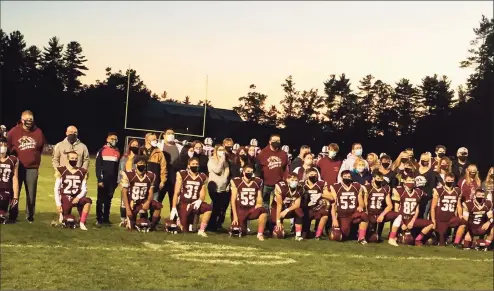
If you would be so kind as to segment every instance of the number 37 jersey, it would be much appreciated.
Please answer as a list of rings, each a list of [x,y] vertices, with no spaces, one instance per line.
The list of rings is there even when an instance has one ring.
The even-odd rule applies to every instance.
[[[199,173],[193,178],[187,170],[180,170],[178,174],[182,182],[182,186],[180,190],[180,194],[179,199],[180,203],[186,203],[188,204],[196,201],[200,197],[200,192],[203,187],[207,182],[207,176],[203,173]]]
[[[131,171],[125,171],[123,175],[122,174],[121,186],[128,189],[128,197],[129,201],[133,201],[136,203],[142,203],[146,201],[148,197],[149,191],[153,186],[155,181],[155,174],[149,171],[145,173],[142,177],[137,174],[136,169]]]

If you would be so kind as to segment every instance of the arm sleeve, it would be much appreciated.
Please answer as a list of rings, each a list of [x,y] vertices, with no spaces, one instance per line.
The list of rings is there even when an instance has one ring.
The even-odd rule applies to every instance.
[[[87,147],[84,145],[83,157],[83,161],[82,168],[83,168],[87,170],[89,169],[90,161],[90,159]]]
[[[102,182],[103,180],[102,161],[102,149],[100,149],[97,153],[95,161],[95,169],[97,180],[98,182]]]
[[[61,198],[59,190],[62,184],[62,181],[60,177],[58,177],[55,182],[54,190],[54,194],[55,200],[57,206],[61,206]]]
[[[210,157],[208,161],[208,170],[218,175],[220,175],[222,171],[222,167],[224,164],[224,163],[220,158],[220,161],[217,161],[213,158],[215,157]]]
[[[85,197],[87,193],[87,180],[86,178],[82,181],[81,188],[81,193],[78,195],[77,196],[78,199]]]
[[[165,157],[163,153],[161,151],[160,153],[161,158],[160,165],[161,169],[160,173],[161,183],[165,183],[167,179],[167,166]]]
[[[60,166],[60,155],[61,157],[60,148],[60,143],[56,144],[53,150],[52,166],[56,169]]]

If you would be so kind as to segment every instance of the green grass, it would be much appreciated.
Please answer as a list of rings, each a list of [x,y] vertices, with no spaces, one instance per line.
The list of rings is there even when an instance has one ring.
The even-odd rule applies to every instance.
[[[18,224],[1,226],[1,289],[42,289],[46,290],[65,289],[110,289],[115,290],[148,289],[231,289],[244,290],[277,289],[441,289],[493,289],[493,252],[460,251],[450,247],[393,247],[386,244],[360,246],[354,242],[340,243],[325,241],[310,241],[296,242],[290,239],[258,241],[254,236],[236,239],[224,234],[210,234],[209,238],[201,238],[193,234],[168,235],[162,231],[144,234],[134,232],[130,233],[116,226],[101,228],[95,228],[94,204],[88,223],[88,231],[53,228],[49,223],[56,217],[53,193],[54,178],[49,157],[44,156],[39,179],[35,224],[29,224],[24,220],[25,195],[21,194],[21,212]],[[119,222],[119,189],[112,210],[112,222]],[[96,185],[92,169],[89,184],[89,196],[96,202]],[[168,209],[166,205],[163,217],[168,215]]]

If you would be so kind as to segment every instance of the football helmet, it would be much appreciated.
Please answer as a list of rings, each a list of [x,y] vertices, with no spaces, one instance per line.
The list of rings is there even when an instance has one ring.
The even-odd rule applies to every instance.
[[[140,218],[136,220],[135,228],[136,228],[138,232],[142,232],[145,233],[150,231],[151,227],[151,222],[146,218]]]
[[[324,155],[328,155],[329,151],[329,150],[328,146],[323,146],[321,150],[321,154]]]
[[[229,229],[229,233],[230,237],[241,237],[242,235],[242,230],[240,226],[232,224]]]
[[[379,242],[379,235],[376,233],[374,233],[370,235],[368,242],[376,243]]]
[[[166,219],[164,224],[164,228],[165,232],[173,234],[177,234],[180,230],[180,229],[177,223],[174,221],[170,219]]]
[[[237,143],[233,145],[233,150],[236,151],[240,148],[240,145]]]
[[[424,177],[419,175],[415,179],[415,186],[418,187],[422,187],[426,185],[427,181],[428,180]]]
[[[283,239],[285,236],[285,234],[283,226],[279,228],[280,227],[276,226],[275,227],[273,231],[272,238]]]
[[[414,245],[414,238],[410,231],[406,231],[403,235],[403,244],[410,245]]]
[[[6,224],[8,220],[7,214],[3,211],[0,211],[0,224]]]
[[[257,147],[258,146],[258,142],[257,139],[251,139],[250,144],[252,146]]]
[[[282,145],[282,150],[288,154],[290,149],[288,145],[284,145],[283,147]]]
[[[212,146],[213,144],[213,139],[211,137],[207,137],[206,139],[205,137],[204,144],[207,145]]]
[[[343,235],[340,228],[333,228],[330,235],[330,239],[336,241],[341,241],[343,237]]]
[[[63,216],[62,224],[65,228],[69,228],[73,229],[77,227],[76,226],[77,222],[75,217],[73,215],[69,214]]]

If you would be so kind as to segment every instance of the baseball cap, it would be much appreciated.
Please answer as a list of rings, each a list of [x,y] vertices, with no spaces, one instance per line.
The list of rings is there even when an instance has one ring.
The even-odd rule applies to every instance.
[[[457,154],[458,155],[463,154],[467,154],[468,156],[468,149],[466,147],[462,147],[458,149]]]

